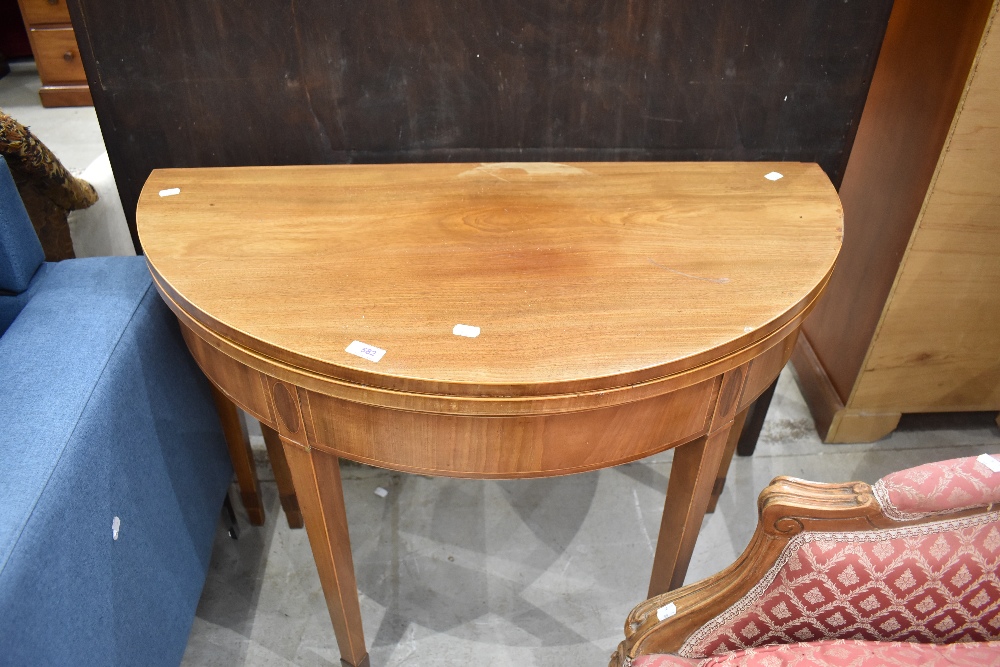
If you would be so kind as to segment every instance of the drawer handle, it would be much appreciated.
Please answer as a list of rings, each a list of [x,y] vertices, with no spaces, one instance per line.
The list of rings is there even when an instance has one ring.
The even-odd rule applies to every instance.
[[[63,59],[67,62],[72,62],[74,58],[75,57],[73,52],[72,51],[68,51],[63,54]]]
[[[53,6],[58,4],[59,0],[47,0],[48,4],[53,5]]]

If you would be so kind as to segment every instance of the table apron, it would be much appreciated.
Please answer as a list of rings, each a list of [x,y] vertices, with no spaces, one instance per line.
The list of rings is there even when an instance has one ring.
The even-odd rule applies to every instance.
[[[642,458],[708,434],[724,373],[680,388],[626,403],[546,414],[480,415],[429,413],[355,402],[281,379],[241,363],[204,339],[182,321],[182,331],[194,358],[211,381],[238,405],[292,443],[383,468],[440,476],[494,478],[552,476],[602,468]],[[791,354],[797,334],[797,326],[745,364],[732,413],[745,408],[773,381]]]

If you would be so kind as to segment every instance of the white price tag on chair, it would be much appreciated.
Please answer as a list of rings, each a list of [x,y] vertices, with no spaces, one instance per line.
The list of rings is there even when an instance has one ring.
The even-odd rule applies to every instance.
[[[996,472],[1000,472],[1000,461],[988,454],[983,454],[977,457],[977,461],[988,467],[991,471]]]
[[[677,613],[676,605],[672,602],[657,609],[657,620],[662,621],[673,616]]]

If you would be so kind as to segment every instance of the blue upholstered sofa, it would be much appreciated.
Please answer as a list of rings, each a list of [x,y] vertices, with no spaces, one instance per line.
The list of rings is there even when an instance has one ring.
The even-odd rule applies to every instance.
[[[176,665],[181,661],[206,575],[214,533],[232,470],[209,386],[187,352],[175,320],[154,289],[143,258],[91,258],[44,264],[42,251],[4,161],[0,157],[0,665]]]

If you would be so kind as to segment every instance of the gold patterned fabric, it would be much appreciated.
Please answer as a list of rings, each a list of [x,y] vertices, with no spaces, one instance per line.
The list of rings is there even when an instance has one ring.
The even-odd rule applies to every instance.
[[[97,201],[98,195],[91,185],[69,173],[50,150],[30,132],[28,128],[0,110],[0,154],[5,158],[19,192],[44,249],[47,261],[57,261],[74,257],[67,219],[69,211],[89,207]]]

